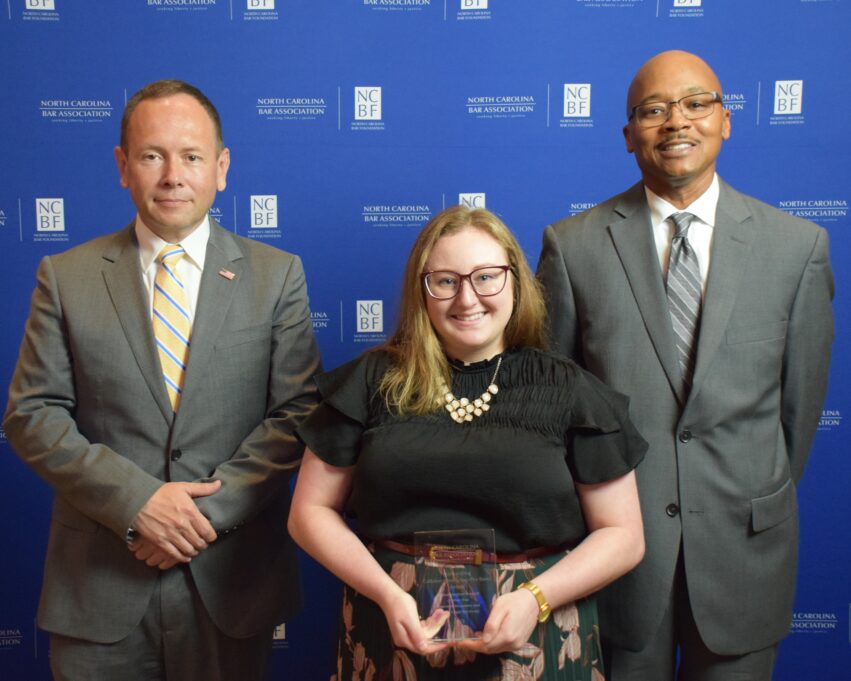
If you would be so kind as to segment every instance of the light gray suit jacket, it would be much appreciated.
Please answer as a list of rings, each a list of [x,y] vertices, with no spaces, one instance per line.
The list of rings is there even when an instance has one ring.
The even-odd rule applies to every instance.
[[[833,329],[831,302],[833,291],[826,232],[815,224],[798,219],[735,191],[722,181],[700,329],[693,387],[685,400],[664,287],[642,183],[580,215],[546,228],[538,273],[547,290],[553,344],[630,399],[631,418],[651,448],[637,472],[648,551],[641,565],[600,594],[601,629],[616,645],[637,651],[654,635],[667,605],[680,546],[693,611],[701,636],[709,648],[719,654],[740,654],[772,645],[789,631],[795,584],[798,542],[796,484],[803,472],[824,399]]]
[[[233,235],[212,222],[194,322],[191,351],[180,409],[173,423],[156,351],[133,225],[42,261],[3,425],[12,448],[56,491],[38,620],[47,631],[98,642],[120,641],[141,620],[159,573],[134,557],[125,545],[125,532],[142,506],[164,481],[222,480],[218,493],[195,501],[220,535],[217,541],[190,562],[192,574],[205,607],[220,630],[241,638],[267,630],[294,614],[300,606],[300,590],[294,546],[285,529],[289,505],[289,483],[304,450],[293,431],[317,401],[312,377],[319,367],[301,261],[289,253]],[[221,270],[232,272],[232,280],[220,275]]]

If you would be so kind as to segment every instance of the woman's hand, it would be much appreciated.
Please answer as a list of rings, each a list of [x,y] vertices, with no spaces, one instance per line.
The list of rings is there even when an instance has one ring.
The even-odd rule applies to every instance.
[[[439,631],[448,616],[446,612],[440,610],[436,611],[426,620],[420,620],[414,598],[398,587],[388,598],[379,604],[385,616],[394,644],[421,655],[425,655],[446,649],[450,645],[444,641],[439,643],[432,641],[433,636]]]
[[[460,641],[457,646],[481,653],[488,654],[517,651],[527,643],[538,622],[539,608],[537,601],[532,593],[524,588],[498,597],[496,600],[483,630],[481,639]]]

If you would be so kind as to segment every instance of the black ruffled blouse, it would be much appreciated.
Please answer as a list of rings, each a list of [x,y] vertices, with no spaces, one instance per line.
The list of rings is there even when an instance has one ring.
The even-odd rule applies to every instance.
[[[570,361],[552,353],[529,348],[505,352],[496,382],[499,388],[488,412],[470,422],[457,424],[444,409],[425,416],[398,416],[387,410],[376,388],[391,359],[384,353],[370,352],[316,379],[324,401],[297,431],[305,443],[325,462],[340,467],[354,466],[353,488],[348,507],[364,536],[410,542],[413,531],[494,527],[498,552],[514,552],[538,546],[576,545],[587,533],[573,481],[592,484],[620,477],[638,465],[648,447],[627,417],[628,400]],[[465,366],[453,361],[453,394],[473,399],[485,391],[493,375],[497,357],[487,361]]]

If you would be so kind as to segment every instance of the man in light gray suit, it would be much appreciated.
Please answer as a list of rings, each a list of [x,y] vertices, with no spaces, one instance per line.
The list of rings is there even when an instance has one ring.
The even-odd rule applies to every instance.
[[[301,261],[291,254],[230,234],[207,216],[217,190],[224,190],[230,160],[215,107],[198,89],[180,81],[157,81],[139,91],[126,105],[116,157],[122,186],[129,189],[138,213],[127,228],[42,260],[3,425],[13,449],[56,491],[37,623],[51,633],[51,667],[56,678],[91,681],[120,679],[235,680],[262,679],[274,628],[301,607],[295,550],[285,528],[289,505],[289,482],[304,451],[293,431],[317,401],[312,377],[319,367]]]
[[[637,472],[648,549],[641,565],[601,593],[601,624],[610,681],[722,680],[765,680],[771,677],[777,643],[789,631],[795,583],[798,539],[796,487],[804,469],[825,394],[833,329],[831,302],[833,291],[826,232],[815,224],[789,216],[733,189],[718,178],[714,168],[722,143],[730,134],[730,114],[722,105],[721,85],[709,66],[695,55],[676,51],[659,54],[640,68],[628,91],[626,149],[635,154],[643,181],[581,215],[546,228],[538,275],[546,286],[554,345],[616,389],[630,396],[631,417],[651,448]]]

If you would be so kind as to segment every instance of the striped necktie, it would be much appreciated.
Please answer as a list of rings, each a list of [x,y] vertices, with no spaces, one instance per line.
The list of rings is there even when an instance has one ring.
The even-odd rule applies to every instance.
[[[690,388],[696,362],[697,346],[697,336],[699,324],[702,292],[702,283],[699,264],[695,253],[687,238],[688,229],[695,216],[687,212],[680,212],[670,215],[669,220],[675,225],[675,233],[672,240],[666,286],[668,303],[677,347],[680,366],[686,394]]]
[[[167,392],[174,412],[177,412],[183,388],[185,372],[189,353],[191,327],[186,295],[184,286],[177,273],[177,264],[185,254],[184,248],[178,244],[168,244],[160,251],[153,295],[153,328]]]

